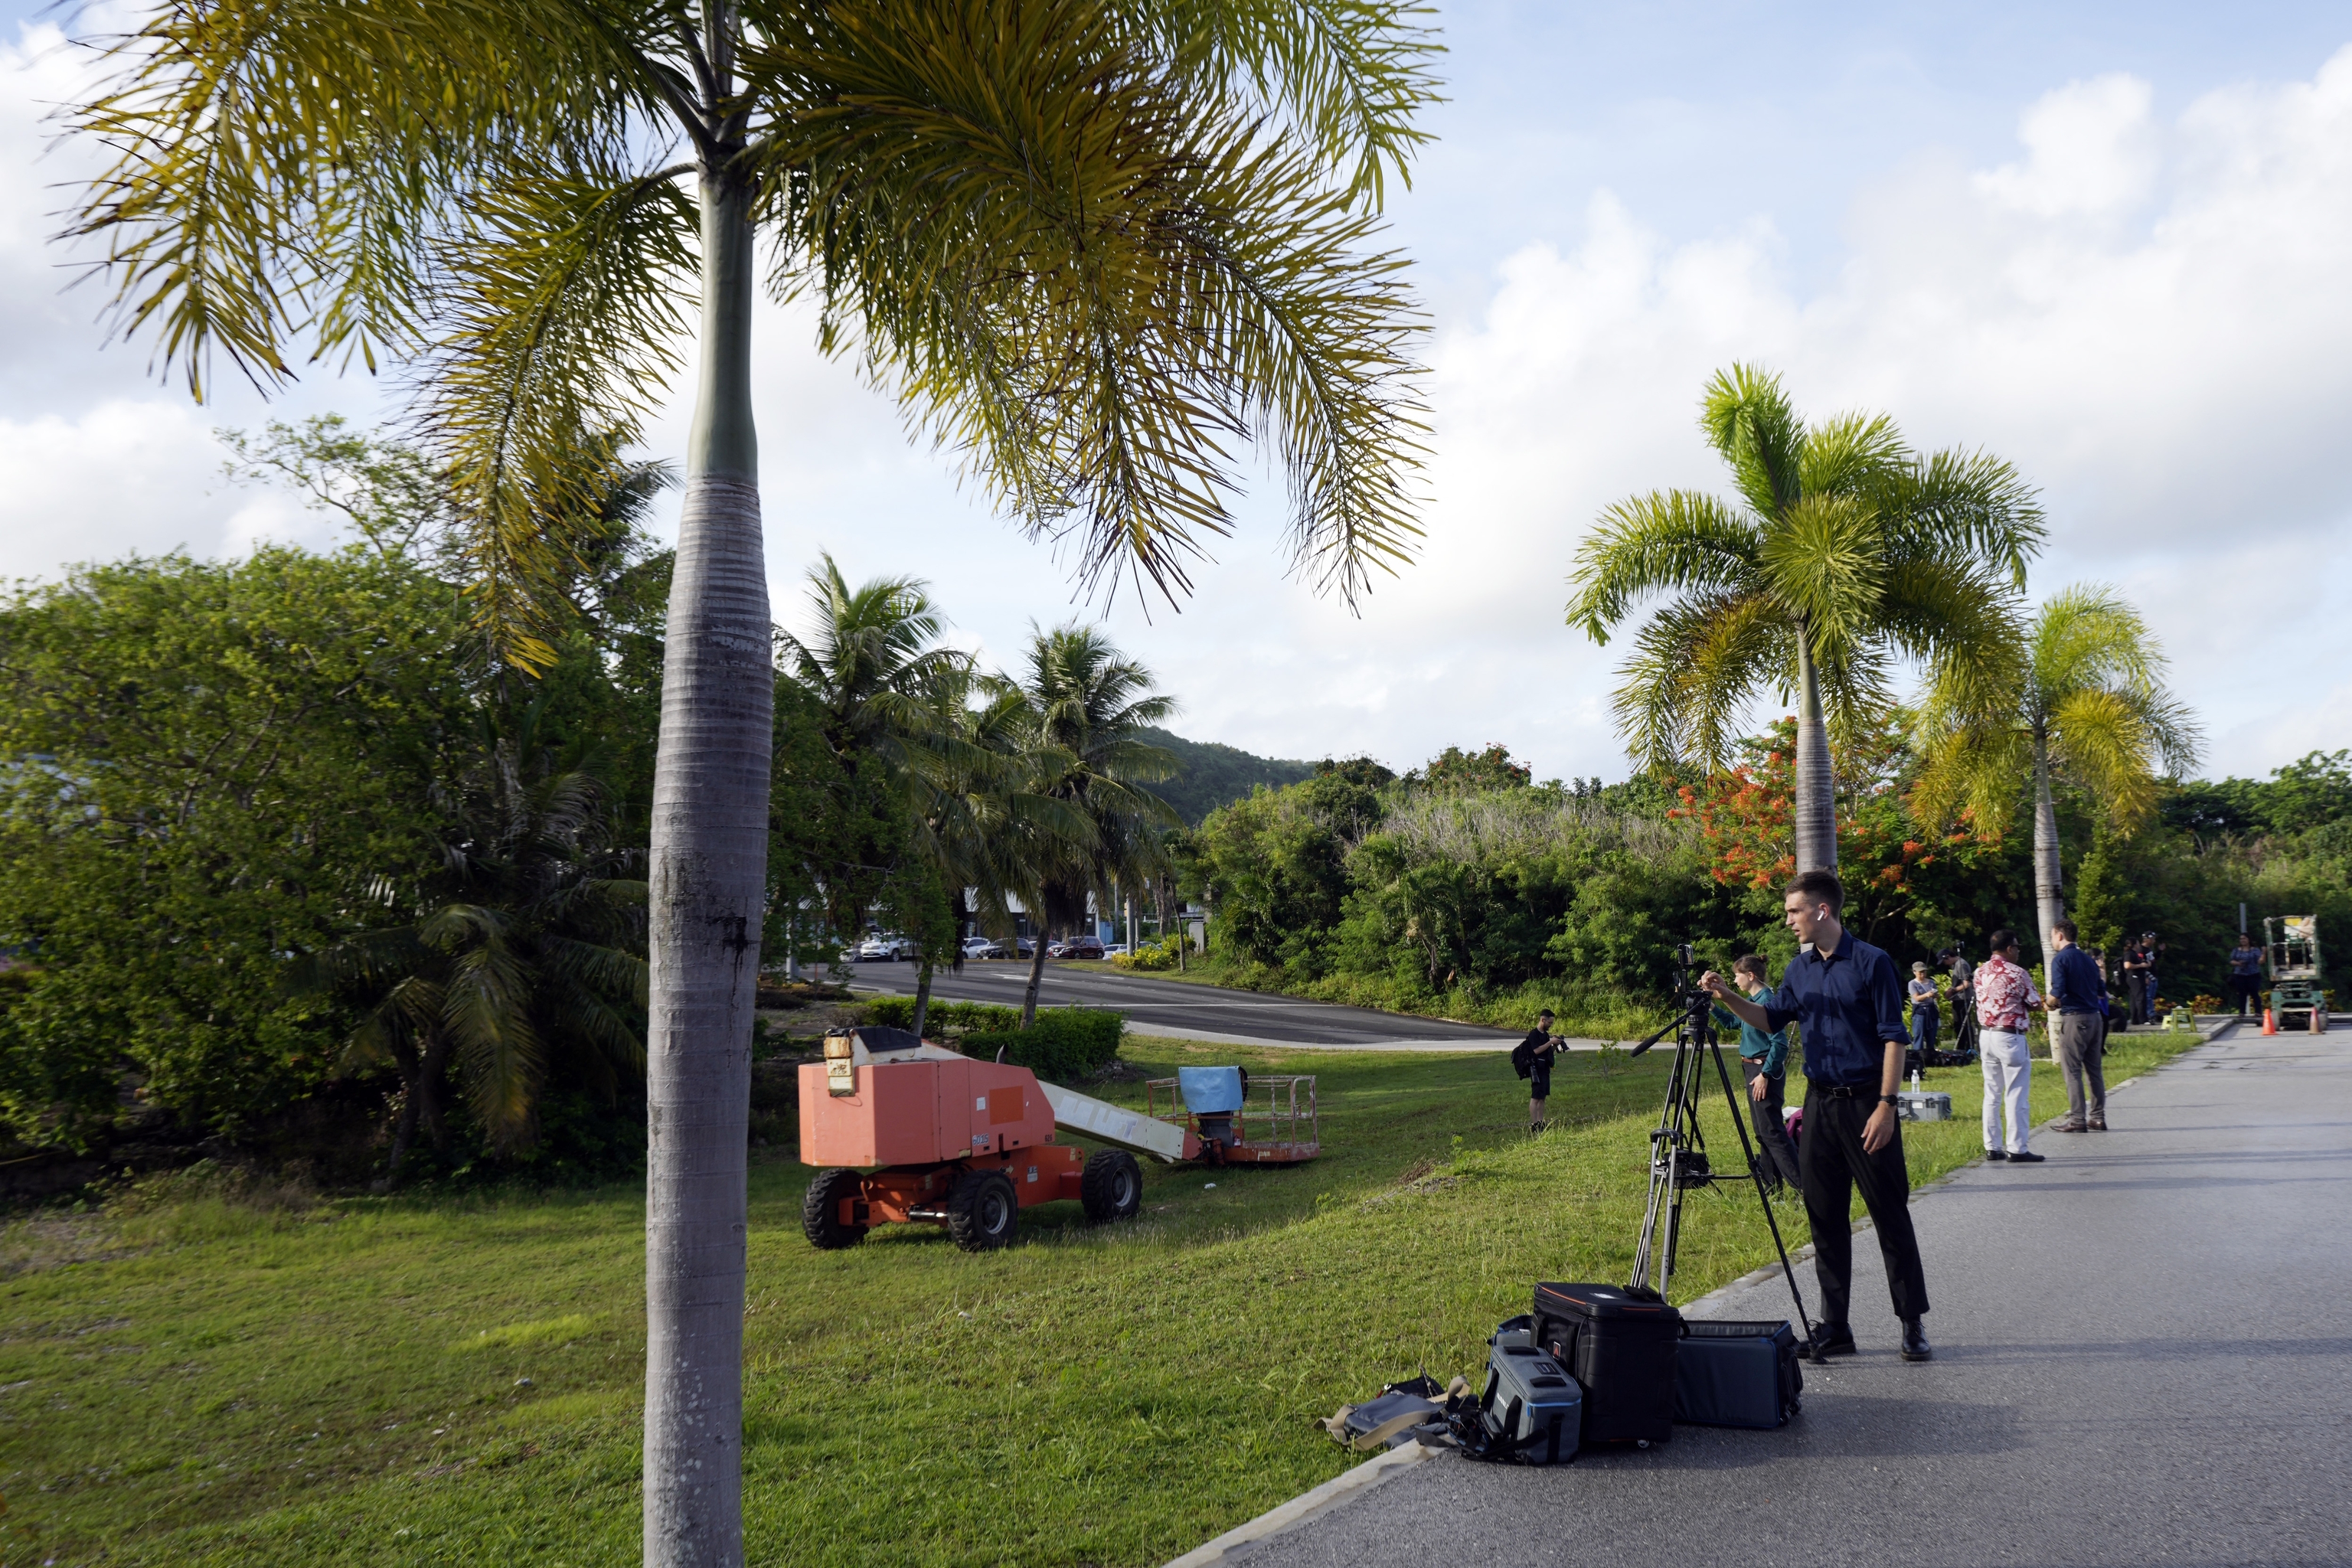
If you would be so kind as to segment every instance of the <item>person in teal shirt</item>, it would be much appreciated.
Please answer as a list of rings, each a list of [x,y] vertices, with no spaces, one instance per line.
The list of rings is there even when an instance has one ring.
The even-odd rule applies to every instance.
[[[1789,1045],[1786,1027],[1769,1032],[1739,1019],[1719,1005],[1713,1012],[1720,1028],[1738,1031],[1738,1053],[1748,1079],[1753,1121],[1768,1191],[1774,1194],[1799,1184],[1796,1151],[1786,1127],[1784,1110],[1786,1066]],[[1734,961],[1734,981],[1753,998],[1759,1000],[1771,993],[1764,958],[1751,953]]]

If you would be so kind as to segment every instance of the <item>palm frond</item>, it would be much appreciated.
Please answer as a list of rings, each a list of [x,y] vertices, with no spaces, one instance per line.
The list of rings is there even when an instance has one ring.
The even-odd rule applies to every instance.
[[[467,223],[446,247],[449,330],[420,364],[415,417],[443,456],[466,522],[462,534],[478,620],[499,656],[529,671],[551,664],[553,629],[566,619],[560,584],[583,565],[572,524],[596,517],[593,503],[615,478],[610,455],[634,439],[676,369],[693,260],[685,242],[696,218],[671,170],[645,173],[547,166],[519,171],[510,181],[472,195]]]
[[[1814,657],[1825,666],[1852,666],[1875,626],[1884,587],[1885,565],[1877,515],[1864,499],[1831,494],[1798,497],[1765,533],[1759,551],[1759,564],[1774,597],[1800,620]]]
[[[1748,364],[1737,363],[1712,377],[1702,396],[1701,427],[1711,447],[1725,458],[1745,500],[1759,516],[1775,517],[1804,493],[1802,472],[1805,430],[1778,376]]]
[[[1601,646],[1637,600],[1659,593],[1730,591],[1751,580],[1759,566],[1759,531],[1754,521],[1710,496],[1672,489],[1633,498],[1607,508],[1595,530],[1580,543],[1570,582],[1573,595],[1566,611],[1566,621]]]
[[[1129,26],[1150,31],[1157,52],[1220,93],[1246,92],[1283,117],[1324,165],[1347,174],[1349,198],[1379,205],[1391,173],[1410,184],[1409,160],[1430,135],[1412,124],[1415,111],[1438,100],[1431,58],[1441,52],[1434,27],[1423,21],[1433,9],[1386,0],[1160,0],[1119,13]]]
[[[1231,527],[1227,444],[1255,437],[1285,457],[1292,488],[1295,555],[1310,576],[1350,597],[1407,554],[1415,535],[1405,484],[1421,459],[1409,342],[1419,330],[1395,257],[1365,249],[1374,221],[1323,185],[1317,160],[1136,43],[1106,5],[965,0],[917,10],[875,4],[827,7],[808,28],[746,50],[754,76],[824,86],[820,101],[790,118],[761,149],[771,215],[785,233],[775,288],[823,293],[829,347],[860,339],[871,372],[897,387],[910,416],[956,449],[1036,535],[1078,530],[1081,574],[1113,590],[1129,567],[1171,600],[1189,587],[1186,561]]]
[[[2005,574],[2012,592],[2023,591],[2028,563],[2046,540],[2046,525],[2036,490],[2008,463],[1984,452],[1937,451],[1873,488],[1874,500],[1886,523],[1890,552],[1913,558],[1966,559],[1990,563]]]
[[[440,242],[461,196],[515,159],[622,144],[630,103],[620,57],[547,0],[387,0],[357,7],[322,0],[206,0],[157,8],[136,32],[105,41],[105,56],[123,68],[112,89],[69,118],[69,130],[109,146],[115,158],[70,214],[68,234],[104,237],[109,248],[95,270],[110,282],[116,329],[128,335],[156,322],[160,362],[179,367],[200,401],[215,350],[265,390],[291,378],[288,353],[307,334],[321,356],[340,349],[369,363],[417,348]]]

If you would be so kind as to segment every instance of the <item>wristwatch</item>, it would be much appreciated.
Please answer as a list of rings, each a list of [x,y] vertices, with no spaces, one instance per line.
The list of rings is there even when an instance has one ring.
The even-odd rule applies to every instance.
[[[1895,1105],[1899,1103],[1897,1095],[1892,1094],[1885,1094],[1880,1097],[1880,1103],[1886,1105]]]

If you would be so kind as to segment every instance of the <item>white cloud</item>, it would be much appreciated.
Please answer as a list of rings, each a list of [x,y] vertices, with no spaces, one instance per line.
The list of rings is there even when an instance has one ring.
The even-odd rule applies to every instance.
[[[1593,193],[1572,246],[1529,245],[1501,259],[1476,313],[1441,318],[1433,349],[1433,458],[1424,556],[1353,616],[1284,578],[1277,485],[1264,486],[1181,615],[1116,607],[1110,628],[1186,700],[1186,731],[1290,757],[1368,751],[1402,766],[1451,744],[1505,740],[1546,774],[1623,772],[1607,713],[1612,650],[1596,650],[1560,624],[1574,546],[1608,500],[1654,485],[1721,482],[1693,423],[1705,376],[1736,357],[1775,365],[1808,410],[1885,407],[1923,445],[1985,445],[2044,484],[2057,537],[2039,581],[2115,580],[2147,607],[2215,737],[2215,767],[2245,772],[2352,739],[2352,592],[2337,564],[2352,545],[2352,471],[2336,460],[2352,379],[2352,49],[2302,82],[2222,89],[2167,116],[2147,82],[2110,74],[2063,85],[2017,112],[2014,152],[1970,160],[1927,148],[1850,195],[1844,265],[1820,289],[1790,283],[1787,224],[1845,175],[1790,170],[1805,202],[1727,214],[1717,234],[1674,243],[1654,229],[1664,192]],[[0,574],[53,573],[59,563],[184,542],[199,553],[324,535],[323,521],[279,499],[225,486],[208,429],[266,416],[240,388],[201,411],[145,376],[146,345],[99,353],[95,296],[58,294],[57,184],[89,173],[75,149],[40,157],[47,104],[71,97],[85,68],[43,23],[0,48]],[[796,614],[801,568],[829,548],[853,577],[909,572],[932,578],[965,643],[1001,661],[1015,657],[1028,625],[1074,612],[1066,571],[956,483],[950,460],[908,443],[896,411],[845,364],[817,358],[803,312],[764,311],[756,363],[772,577],[778,611]],[[1506,211],[1522,198],[1523,148],[1465,142],[1424,170],[1423,198]],[[310,383],[268,416],[340,407],[362,422],[378,416],[375,387],[359,379]],[[675,456],[685,427],[684,390],[648,447]],[[2306,670],[2311,697],[2279,676]]]
[[[1539,246],[1511,258],[1483,321],[1440,346],[1441,535],[1486,541],[1516,578],[1553,585],[1599,508],[1631,489],[1721,479],[1692,428],[1697,392],[1708,373],[1737,357],[1773,365],[1815,415],[1858,405],[1890,410],[1920,445],[1988,446],[2045,487],[2054,538],[2039,585],[2096,575],[2131,585],[2179,656],[2181,689],[2216,716],[2217,766],[2261,769],[2326,740],[2308,720],[2287,720],[2293,691],[2252,677],[2281,657],[2320,671],[2352,668],[2352,626],[2336,574],[2312,571],[2352,546],[2352,486],[2338,433],[2352,391],[2352,60],[2347,48],[2307,83],[2213,92],[2159,127],[2145,84],[2114,76],[2054,90],[2020,117],[2025,160],[1980,173],[1929,153],[1856,200],[1848,226],[1853,256],[1836,284],[1814,299],[1795,299],[1779,279],[1772,233],[1760,226],[1676,247],[1648,232],[1607,192],[1593,198],[1584,242],[1567,256]]]

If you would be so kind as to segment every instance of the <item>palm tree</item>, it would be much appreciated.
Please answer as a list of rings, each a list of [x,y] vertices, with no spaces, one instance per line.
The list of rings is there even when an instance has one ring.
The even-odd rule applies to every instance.
[[[1000,932],[1012,930],[1013,905],[1041,908],[1045,870],[1092,847],[1097,840],[1094,823],[1068,803],[1039,792],[1039,783],[1059,775],[1062,752],[1040,741],[1025,692],[1003,678],[966,669],[957,686],[940,690],[940,740],[919,780],[921,800],[914,816],[915,847],[951,904],[951,923],[958,937],[973,919]],[[919,1035],[924,1027],[938,954],[922,952],[913,1028]],[[947,956],[959,970],[962,961],[960,947]]]
[[[1108,909],[1116,883],[1146,881],[1165,868],[1163,834],[1182,820],[1164,801],[1143,786],[1171,777],[1181,766],[1173,752],[1141,739],[1140,731],[1161,724],[1177,710],[1175,699],[1154,693],[1155,679],[1141,663],[1127,658],[1095,627],[1074,625],[1033,636],[1024,688],[1034,742],[1045,765],[1035,789],[1080,814],[1093,831],[1049,847],[1038,881],[1036,942],[1024,1003],[1023,1027],[1034,1023],[1048,933],[1071,930],[1084,915],[1089,893]]]
[[[415,919],[399,927],[362,931],[297,963],[297,984],[337,993],[356,1007],[361,1020],[345,1043],[346,1064],[393,1065],[404,1084],[383,1184],[396,1184],[419,1128],[438,1147],[447,1147],[440,1079],[453,1066],[474,1118],[496,1150],[512,1152],[535,1142],[537,1096],[552,1071],[608,1095],[646,1066],[639,1016],[646,999],[645,889],[635,851],[617,844],[608,795],[593,755],[559,756],[539,738],[544,701],[527,707],[509,733],[486,714],[480,754],[449,792],[440,870],[419,890]]]
[[[536,626],[569,542],[549,519],[570,431],[613,430],[626,444],[681,368],[689,322],[700,352],[669,614],[654,805],[645,1552],[648,1563],[740,1563],[740,1383],[750,1035],[761,909],[773,692],[750,366],[754,288],[820,302],[820,346],[857,354],[1034,534],[1071,535],[1089,583],[1188,592],[1187,558],[1231,527],[1229,442],[1265,437],[1288,468],[1297,569],[1349,598],[1411,555],[1419,428],[1411,349],[1420,330],[1395,253],[1376,249],[1379,200],[1418,142],[1434,44],[1407,0],[373,0],[365,5],[174,0],[108,47],[121,76],[68,122],[115,157],[78,205],[67,233],[99,239],[123,331],[150,327],[199,397],[217,353],[266,389],[291,378],[289,357],[409,364],[477,534],[478,604],[525,664],[547,657]]]
[[[1727,767],[1737,720],[1762,688],[1797,694],[1796,859],[1799,870],[1837,868],[1830,722],[1846,731],[1885,707],[1888,665],[1896,656],[1927,663],[1934,679],[1956,691],[1989,689],[2016,639],[2015,599],[2044,531],[2033,493],[2009,465],[1981,452],[1915,455],[1887,416],[1848,414],[1809,426],[1797,416],[1776,377],[1738,363],[1712,378],[1702,399],[1701,431],[1732,472],[1736,500],[1676,489],[1628,498],[1609,508],[1579,551],[1566,619],[1601,645],[1639,599],[1674,595],[1641,631],[1614,702],[1619,729],[1635,758],[1659,772],[1694,762],[1712,774]]]
[[[1910,803],[1922,822],[1940,826],[1966,805],[1980,832],[1998,835],[2032,784],[2037,929],[2047,972],[2053,926],[2065,917],[2054,782],[2063,779],[2094,801],[2118,833],[2127,836],[2153,812],[2159,769],[2177,776],[2196,763],[2203,738],[2192,716],[2163,684],[2167,660],[2137,609],[2106,586],[2089,584],[2065,588],[2039,607],[2028,627],[2022,658],[1994,689],[1931,689],[1919,726],[1926,762]]]

